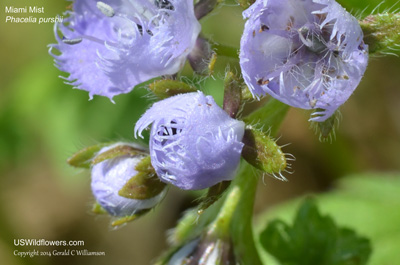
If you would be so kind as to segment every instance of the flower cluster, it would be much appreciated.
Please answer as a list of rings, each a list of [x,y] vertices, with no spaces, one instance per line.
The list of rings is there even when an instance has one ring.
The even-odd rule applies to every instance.
[[[73,11],[67,11],[68,17],[60,24],[55,24],[55,33],[58,43],[50,45],[50,53],[54,56],[57,68],[70,74],[66,80],[75,87],[88,91],[91,99],[94,95],[108,96],[111,100],[115,95],[130,92],[136,85],[153,78],[163,75],[169,75],[177,73],[185,62],[187,56],[194,46],[201,27],[194,15],[192,0],[124,0],[118,1],[106,0],[99,2],[92,0],[76,0],[73,4]],[[53,47],[59,50],[61,54],[57,55],[52,52]],[[62,37],[58,36],[58,31],[62,33]]]
[[[218,199],[234,178],[241,156],[256,169],[285,180],[281,173],[288,167],[286,155],[271,137],[252,126],[256,119],[245,120],[248,124],[236,119],[246,95],[241,89],[246,85],[230,71],[224,81],[224,99],[223,108],[219,107],[211,96],[207,96],[195,88],[173,78],[166,78],[158,81],[149,86],[154,95],[164,99],[153,104],[135,124],[134,135],[144,138],[141,133],[151,125],[148,153],[131,144],[98,145],[81,151],[70,160],[70,164],[81,167],[92,167],[92,190],[98,204],[112,216],[121,217],[123,223],[156,206],[166,194],[166,185],[170,184],[185,190],[209,189],[204,209]],[[75,87],[88,91],[91,99],[95,94],[112,98],[116,95],[130,92],[136,85],[159,76],[177,74],[188,57],[195,73],[213,69],[216,55],[207,39],[203,36],[199,37],[201,27],[197,19],[209,13],[220,1],[200,0],[194,8],[193,0],[121,0],[115,1],[75,0],[66,20],[56,25],[54,29],[58,43],[50,45],[50,53],[54,56],[57,68],[70,74],[66,80]],[[368,47],[363,41],[363,33],[356,19],[333,0],[258,0],[242,14],[247,19],[240,45],[240,64],[243,78],[252,95],[257,98],[268,94],[289,105],[305,109],[315,109],[310,120],[322,122],[328,118],[347,100],[361,80],[368,62]],[[277,109],[265,108],[265,115],[257,111],[255,116],[271,123],[281,123],[280,117],[265,118]],[[215,255],[229,252],[221,250],[224,245],[212,240]],[[195,256],[203,255],[203,249],[198,248]],[[60,53],[54,54],[53,49],[57,49]],[[272,127],[277,124],[265,124]],[[203,240],[206,247],[209,242]]]
[[[359,83],[365,71],[368,59],[367,48],[363,41],[363,33],[356,19],[347,12],[337,3],[333,0],[258,0],[242,14],[248,18],[241,41],[240,61],[243,77],[253,96],[258,97],[267,93],[286,104],[303,109],[318,109],[312,115],[311,121],[323,121],[333,114],[336,109],[347,100]]]

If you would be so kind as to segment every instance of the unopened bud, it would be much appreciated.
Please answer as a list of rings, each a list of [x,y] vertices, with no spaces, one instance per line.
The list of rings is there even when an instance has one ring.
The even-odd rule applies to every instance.
[[[157,205],[164,197],[166,193],[166,185],[159,180],[151,166],[149,157],[137,145],[122,143],[116,144],[102,148],[97,155],[92,158],[93,167],[91,173],[92,177],[91,186],[93,194],[98,204],[94,208],[94,212],[101,213],[104,209],[109,215],[120,218],[112,223],[113,226],[119,225],[131,220],[135,219]]]
[[[242,152],[242,157],[250,164],[256,168],[266,173],[271,174],[275,177],[282,180],[286,180],[281,173],[287,166],[285,154],[281,150],[280,146],[278,146],[274,140],[264,133],[249,126],[247,126],[243,139],[244,146]]]

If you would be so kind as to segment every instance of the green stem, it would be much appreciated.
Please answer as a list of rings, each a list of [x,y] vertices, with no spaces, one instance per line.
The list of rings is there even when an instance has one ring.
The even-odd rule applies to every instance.
[[[231,188],[231,189],[225,200],[223,205],[220,210],[217,216],[211,225],[210,224],[209,234],[212,234],[219,238],[223,240],[228,240],[230,237],[230,227],[233,215],[237,207],[240,197],[240,189],[237,185]]]
[[[215,49],[218,56],[222,56],[229,57],[233,58],[238,59],[238,48],[233,47],[221,44],[215,44],[214,42],[213,47],[213,49]]]
[[[220,211],[220,216],[225,218],[231,215],[230,226],[231,236],[234,246],[235,255],[240,264],[244,264],[261,265],[262,263],[256,248],[253,236],[252,222],[255,197],[258,180],[258,177],[250,173],[254,169],[247,163],[242,160],[242,166],[240,171],[232,183],[231,188],[227,196],[224,204]],[[264,106],[252,113],[244,119],[248,123],[260,123],[266,125],[271,131],[272,136],[276,134],[289,108],[288,106],[272,98]]]
[[[261,265],[262,263],[255,245],[252,226],[253,208],[255,199],[255,195],[258,181],[258,177],[249,174],[252,170],[250,165],[242,161],[243,165],[240,172],[233,182],[233,187],[230,194],[228,195],[227,199],[234,196],[238,202],[231,222],[231,229],[232,235],[231,235],[234,246],[234,250],[236,258],[240,264],[244,264]]]

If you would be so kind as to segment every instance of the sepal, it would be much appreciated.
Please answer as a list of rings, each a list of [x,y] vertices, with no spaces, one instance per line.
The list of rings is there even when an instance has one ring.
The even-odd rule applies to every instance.
[[[123,197],[131,199],[140,200],[144,200],[152,198],[156,196],[162,192],[166,188],[166,184],[160,181],[156,174],[154,169],[151,165],[150,155],[144,158],[136,165],[135,169],[138,173],[126,182],[126,184],[119,190],[118,194]]]
[[[242,100],[242,89],[241,84],[238,78],[231,72],[227,72],[225,75],[224,84],[224,95],[223,108],[228,114],[231,118],[235,118],[239,112]]]
[[[181,82],[176,80],[166,79],[162,79],[164,80],[159,80],[155,81],[149,85],[149,90],[153,92],[158,98],[163,99],[176,95],[184,93],[196,92],[198,90],[197,89],[183,82]]]
[[[77,152],[67,159],[67,163],[71,166],[81,168],[89,168],[92,164],[92,160],[101,149],[107,146],[112,144],[110,143],[98,143],[100,144],[93,145],[85,148]]]
[[[205,197],[201,199],[201,203],[199,204],[197,212],[200,216],[203,212],[217,201],[223,196],[229,187],[231,183],[231,181],[223,181],[209,188]]]
[[[331,140],[336,138],[335,130],[338,126],[341,115],[338,109],[334,114],[324,121],[322,122],[318,122],[312,121],[310,122],[310,126],[315,132],[315,134],[319,136],[319,141],[324,142],[328,141],[332,142],[333,141]]]
[[[129,145],[119,144],[119,143],[114,146],[110,148],[106,151],[98,154],[93,158],[91,164],[95,165],[104,161],[107,160],[126,155],[133,157],[132,156],[144,155],[147,154],[146,150],[138,146],[134,145]]]
[[[200,36],[196,40],[195,46],[191,52],[188,56],[189,63],[194,71],[198,74],[206,76],[211,76],[213,73],[214,67],[216,60],[217,56],[211,46],[210,42],[206,39]]]
[[[140,211],[139,211],[132,215],[119,218],[117,218],[111,222],[111,226],[114,227],[118,227],[124,225],[129,222],[133,221],[147,213],[152,209],[145,209]]]

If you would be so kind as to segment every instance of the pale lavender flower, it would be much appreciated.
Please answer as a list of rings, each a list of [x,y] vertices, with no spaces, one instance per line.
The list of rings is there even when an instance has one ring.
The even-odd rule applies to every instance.
[[[91,99],[94,95],[108,96],[111,100],[114,95],[130,92],[136,85],[153,78],[163,75],[168,75],[177,73],[183,65],[187,56],[194,46],[201,27],[194,15],[193,0],[105,0],[101,3],[94,0],[76,0],[73,4],[73,11],[67,11],[68,17],[60,24],[56,24],[54,29],[58,43],[50,45],[50,52],[55,58],[56,66],[61,70],[70,74],[66,79],[68,83],[77,88],[88,91]],[[59,55],[52,53],[52,47],[60,51]],[[60,31],[63,36],[58,36]]]
[[[239,162],[243,145],[241,141],[244,133],[244,122],[233,119],[217,105],[211,96],[205,96],[201,91],[174,96],[156,103],[140,118],[135,127],[135,134],[140,134],[152,123],[150,135],[150,150],[151,162],[161,180],[172,184],[182,189],[188,190],[197,189],[203,189],[225,180],[232,180]]]
[[[130,179],[138,173],[135,169],[135,166],[145,157],[140,155],[132,157],[128,155],[124,155],[112,159],[108,159],[93,166],[91,173],[91,186],[92,192],[98,204],[100,204],[110,215],[119,217],[130,216],[141,210],[153,208],[156,205],[163,199],[166,194],[166,189],[165,189],[155,196],[144,200],[132,199],[120,196],[118,192],[127,182]],[[131,145],[124,143],[118,143],[111,146],[105,147],[100,150],[99,154],[103,153],[119,145]]]
[[[363,33],[356,19],[347,12],[337,3],[333,0],[257,0],[252,6],[243,13],[244,18],[248,18],[241,41],[240,62],[244,79],[253,95],[258,98],[267,93],[286,104],[303,109],[318,109],[312,115],[311,120],[318,121],[323,121],[333,114],[337,108],[347,100],[359,83],[365,71],[368,60],[367,46],[363,41]]]

